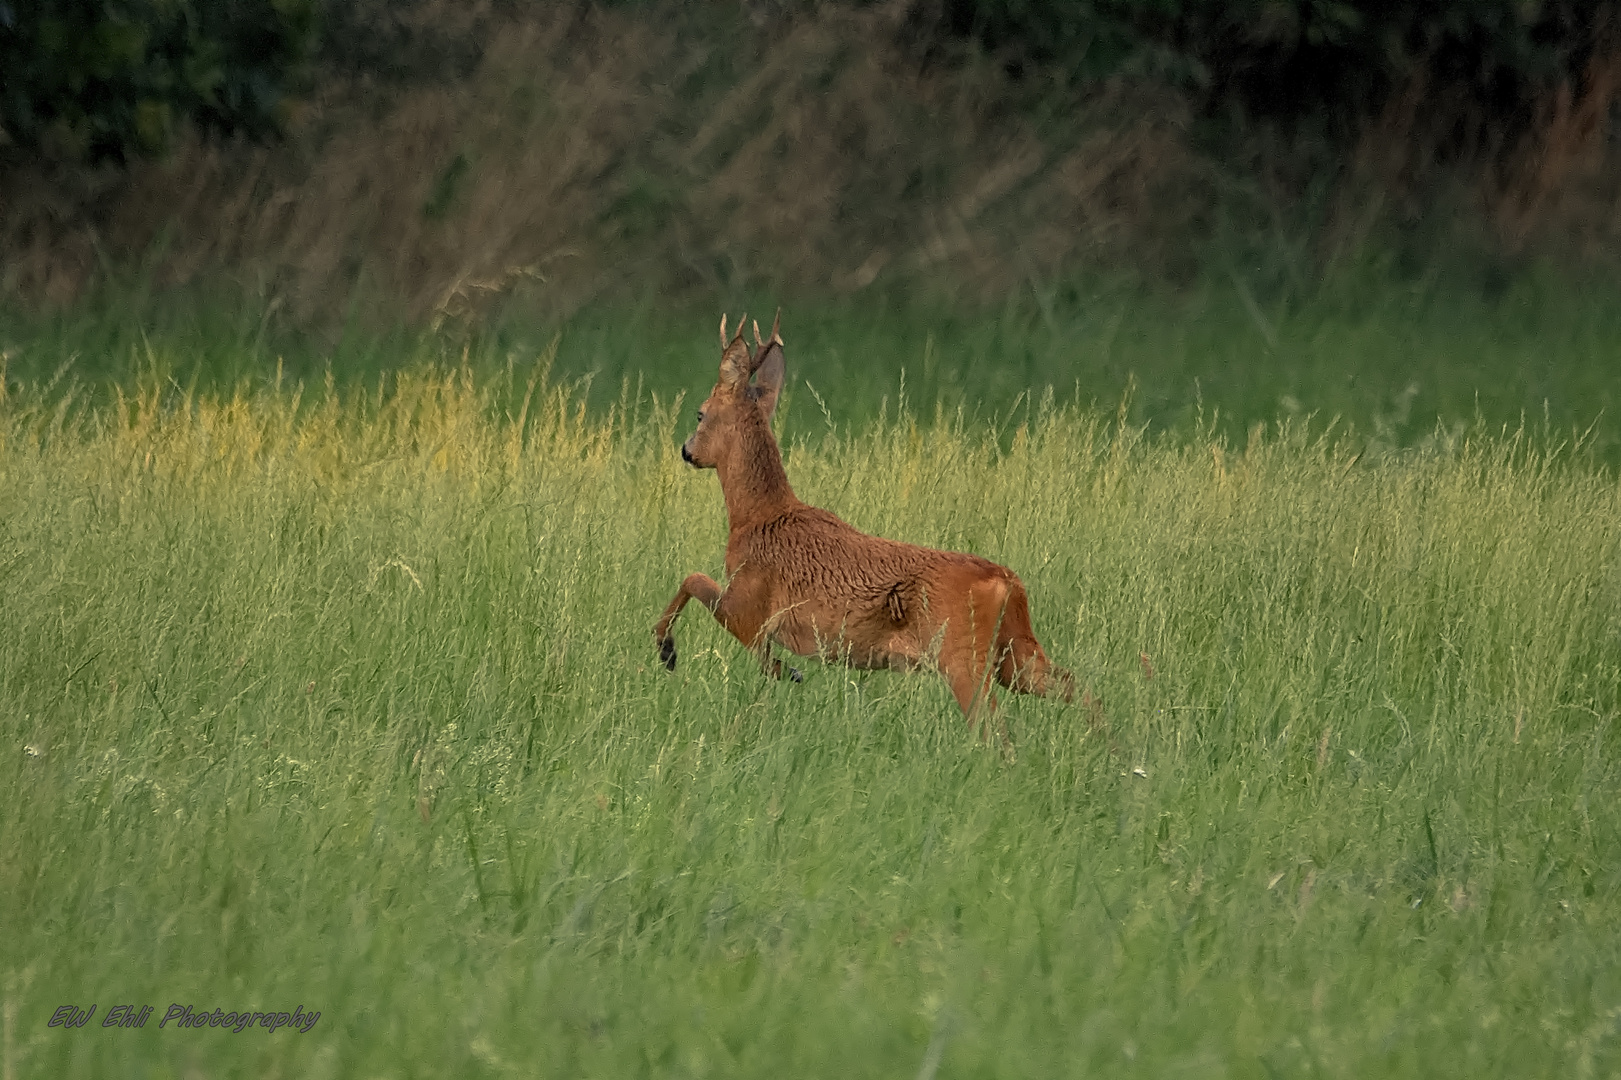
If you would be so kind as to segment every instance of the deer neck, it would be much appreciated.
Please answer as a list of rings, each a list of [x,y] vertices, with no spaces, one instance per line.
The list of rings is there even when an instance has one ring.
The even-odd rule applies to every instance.
[[[734,532],[752,523],[769,518],[799,503],[787,479],[778,445],[764,417],[756,415],[746,418],[740,425],[739,436],[728,453],[716,464],[728,513],[730,531]]]

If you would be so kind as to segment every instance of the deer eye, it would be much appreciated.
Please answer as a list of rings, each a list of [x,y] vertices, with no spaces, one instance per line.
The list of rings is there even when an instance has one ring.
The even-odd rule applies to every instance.
[[[697,413],[697,419],[700,424],[704,421],[705,417],[704,411],[700,409]]]

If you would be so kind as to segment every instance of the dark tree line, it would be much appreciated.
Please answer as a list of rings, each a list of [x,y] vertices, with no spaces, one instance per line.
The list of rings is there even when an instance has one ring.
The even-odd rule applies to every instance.
[[[996,56],[1017,76],[1045,71],[1079,85],[1121,74],[1167,82],[1199,96],[1211,114],[1231,109],[1285,123],[1315,123],[1332,135],[1345,136],[1415,78],[1446,86],[1483,120],[1510,128],[1526,122],[1540,97],[1561,84],[1579,84],[1596,52],[1621,48],[1612,4],[1598,0],[913,0],[907,31],[940,42],[970,42]],[[416,0],[0,0],[0,123],[10,143],[90,159],[121,158],[162,148],[177,123],[265,138],[279,131],[289,99],[307,87],[317,64],[384,75],[448,65],[465,69],[477,54],[464,38],[434,34],[410,19]],[[617,5],[659,20],[678,15],[676,0],[619,0]],[[710,17],[738,12],[736,0],[710,0]],[[788,18],[812,0],[779,2],[772,9]],[[503,0],[500,10],[521,14],[524,0]]]
[[[1613,4],[1599,0],[937,0],[926,12],[945,31],[978,41],[1015,69],[1055,67],[1083,81],[1123,73],[1156,77],[1201,94],[1211,108],[1240,107],[1251,115],[1286,121],[1314,119],[1343,134],[1416,78],[1459,92],[1483,118],[1503,123],[1523,122],[1539,95],[1564,83],[1579,83],[1597,49],[1621,49]]]
[[[477,62],[478,18],[453,17],[435,22],[423,0],[0,0],[0,140],[28,150],[49,149],[55,157],[82,160],[121,159],[162,149],[178,124],[192,124],[212,132],[268,138],[282,131],[292,101],[310,89],[319,72],[369,75],[383,80],[465,73]],[[522,6],[513,0],[502,0],[507,10]]]
[[[315,0],[14,0],[0,0],[0,121],[11,140],[29,148],[49,143],[66,156],[99,159],[162,148],[175,124],[188,120],[214,130],[267,135],[279,129],[288,95],[306,78],[318,35]]]

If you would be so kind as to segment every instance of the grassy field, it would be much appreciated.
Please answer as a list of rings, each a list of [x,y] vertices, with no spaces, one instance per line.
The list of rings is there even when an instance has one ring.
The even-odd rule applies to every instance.
[[[1179,292],[1111,277],[1078,278],[1033,288],[990,310],[916,298],[890,304],[882,297],[788,304],[782,325],[792,352],[788,394],[806,398],[811,389],[830,407],[827,416],[812,402],[785,412],[784,436],[821,438],[829,423],[858,429],[893,411],[901,391],[930,419],[936,403],[964,411],[971,425],[1000,425],[1049,385],[1061,401],[1112,412],[1131,386],[1128,419],[1156,431],[1205,428],[1241,445],[1254,424],[1290,420],[1320,434],[1332,421],[1382,448],[1420,446],[1471,427],[1518,428],[1525,419],[1540,433],[1583,442],[1587,454],[1621,466],[1621,311],[1610,279],[1586,282],[1529,272],[1494,284],[1439,270],[1409,281],[1380,263],[1330,282],[1296,286],[1276,267],[1252,283],[1237,274],[1208,274]],[[475,331],[453,320],[434,333],[383,332],[362,322],[315,332],[281,328],[275,311],[242,296],[163,295],[137,283],[58,316],[29,316],[0,307],[0,348],[11,381],[72,388],[100,403],[141,375],[217,396],[283,379],[319,383],[331,370],[341,386],[375,387],[379,376],[419,365],[469,366],[487,387],[513,362],[527,364],[557,341],[551,377],[572,382],[597,416],[628,392],[662,397],[705,392],[714,378],[714,326],[722,309],[768,317],[780,301],[764,297],[729,297],[673,310],[659,306],[587,308],[562,321],[529,318],[521,309],[490,311]]]
[[[984,553],[1021,573],[1043,644],[1103,697],[1107,732],[1052,701],[1004,700],[1017,761],[975,743],[939,679],[808,667],[804,685],[765,684],[753,662],[696,607],[678,625],[683,664],[673,677],[658,666],[649,629],[685,572],[719,570],[725,528],[717,482],[678,461],[692,410],[669,393],[713,379],[710,330],[677,377],[590,406],[545,381],[545,358],[306,383],[219,356],[188,391],[185,360],[147,354],[134,375],[70,370],[47,390],[51,351],[73,352],[68,331],[17,352],[0,407],[0,906],[0,1062],[5,1077],[808,1076],[1615,1076],[1621,1068],[1621,498],[1611,468],[1537,423],[1423,422],[1435,438],[1382,438],[1369,411],[1357,436],[1321,435],[1324,419],[1231,437],[1182,413],[1169,436],[1079,404],[999,396],[971,376],[936,414],[939,370],[878,423],[862,384],[822,386],[814,327],[806,360],[788,331],[796,389],[787,405],[788,471],[800,495],[885,536]],[[157,1028],[172,1002],[202,1010],[321,1012],[310,1031]],[[141,1030],[100,1027],[117,1003],[157,1010]],[[1353,392],[1325,377],[1267,391],[1300,399]],[[1559,382],[1574,419],[1603,380]],[[82,1030],[47,1026],[67,1003],[99,1010]],[[1284,344],[1298,331],[1241,314]]]

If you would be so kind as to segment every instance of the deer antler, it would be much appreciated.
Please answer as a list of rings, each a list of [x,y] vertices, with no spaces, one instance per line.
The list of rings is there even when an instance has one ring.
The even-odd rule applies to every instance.
[[[719,334],[720,338],[720,343],[723,349],[728,345],[727,328],[727,316],[723,313],[720,322]]]
[[[762,341],[758,321],[754,322],[752,326],[756,351],[762,350],[768,343],[780,346],[784,344],[779,332],[780,322],[780,307],[774,319],[769,339]]]

